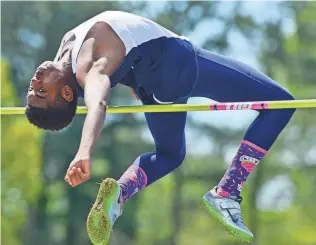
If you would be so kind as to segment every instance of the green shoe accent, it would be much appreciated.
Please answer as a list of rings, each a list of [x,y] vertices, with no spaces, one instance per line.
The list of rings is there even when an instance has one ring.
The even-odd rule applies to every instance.
[[[218,223],[222,226],[222,228],[230,234],[239,239],[240,241],[249,243],[253,241],[253,237],[249,236],[250,235],[246,233],[232,227],[225,223],[223,219],[216,209],[211,205],[203,198],[199,202],[202,207],[215,218]]]
[[[110,209],[113,204],[117,202],[116,198],[118,197],[119,187],[117,183],[114,179],[107,178],[101,183],[96,200],[88,216],[87,221],[87,229],[89,237],[91,241],[94,245],[106,245],[108,242],[112,228],[112,224],[110,214]]]

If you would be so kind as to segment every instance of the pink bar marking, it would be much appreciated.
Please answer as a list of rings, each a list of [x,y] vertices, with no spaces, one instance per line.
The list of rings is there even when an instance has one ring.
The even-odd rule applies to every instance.
[[[227,105],[223,103],[224,104],[221,103],[219,104],[217,104],[217,110],[226,110],[226,107]]]
[[[245,144],[246,144],[259,151],[265,154],[269,153],[268,152],[268,151],[258,146],[253,143],[250,142],[246,140],[243,140],[242,143]]]
[[[268,103],[266,102],[234,102],[232,103],[219,103],[211,104],[210,106],[210,110],[263,110],[268,109]]]
[[[211,104],[210,106],[210,110],[227,110],[226,106],[228,105],[225,103],[214,103],[216,104]]]
[[[252,109],[257,110],[268,109],[268,103],[264,102],[254,102],[251,107]]]

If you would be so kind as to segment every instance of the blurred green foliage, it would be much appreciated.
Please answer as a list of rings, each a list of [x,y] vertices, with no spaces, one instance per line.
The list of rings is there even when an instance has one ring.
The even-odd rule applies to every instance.
[[[22,226],[26,225],[28,217],[28,206],[36,207],[39,196],[42,190],[42,177],[41,173],[42,161],[42,133],[37,130],[26,122],[26,118],[10,116],[1,118],[1,159],[2,163],[1,184],[2,189],[1,192],[2,205],[1,209],[3,244],[17,245],[22,243],[20,234]],[[16,92],[13,86],[10,74],[10,66],[5,60],[1,60],[1,106],[13,106],[18,105],[17,101]]]
[[[260,64],[260,69],[289,89],[297,99],[315,98],[316,36],[316,2],[278,2],[270,3],[185,1],[181,2],[62,2],[1,2],[1,39],[2,47],[1,70],[1,106],[23,106],[28,83],[37,65],[45,60],[53,58],[64,33],[93,15],[106,10],[123,10],[149,17],[168,28],[180,34],[189,35],[205,48],[224,54],[231,55],[233,49],[241,48],[240,39],[244,40],[249,47],[235,59],[245,59],[253,52]],[[93,156],[93,179],[77,188],[70,188],[63,180],[65,172],[73,158],[78,147],[84,116],[78,116],[69,128],[59,133],[44,133],[28,124],[23,116],[6,116],[1,118],[2,202],[2,243],[8,245],[83,245],[90,244],[85,228],[85,220],[96,195],[100,181],[108,176],[118,178],[139,154],[155,149],[141,114],[127,115],[108,115],[102,135]],[[219,181],[239,144],[246,127],[235,128],[197,120],[192,112],[187,130],[190,135],[188,142],[189,153],[183,165],[173,173],[138,194],[126,203],[123,216],[118,220],[109,245],[218,245],[232,245],[240,243],[225,233],[197,204],[198,199]],[[316,214],[314,206],[316,199],[316,140],[315,109],[298,110],[265,159],[251,176],[243,192],[244,199],[242,206],[246,222],[256,235],[255,245],[316,245]],[[136,104],[135,100],[128,89],[120,87],[114,90],[111,105]],[[197,146],[204,149],[202,138],[211,146],[202,152],[189,149]]]

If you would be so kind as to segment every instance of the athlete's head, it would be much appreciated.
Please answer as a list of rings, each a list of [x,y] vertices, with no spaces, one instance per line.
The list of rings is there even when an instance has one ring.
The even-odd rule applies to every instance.
[[[71,71],[71,62],[62,64],[46,61],[39,66],[31,80],[27,95],[27,104],[25,113],[29,121],[29,122],[42,129],[56,131],[60,130],[68,126],[72,121],[76,113],[77,101],[77,95],[76,84]]]

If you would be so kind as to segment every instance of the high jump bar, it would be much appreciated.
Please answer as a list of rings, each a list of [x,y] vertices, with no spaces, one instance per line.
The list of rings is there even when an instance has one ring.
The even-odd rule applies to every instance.
[[[128,113],[145,113],[162,112],[175,112],[198,111],[213,111],[220,110],[218,111],[227,110],[264,110],[277,109],[310,108],[316,108],[316,99],[308,99],[306,100],[298,100],[276,101],[266,101],[244,102],[223,103],[201,104],[178,104],[156,105],[149,105],[127,106],[112,106],[107,108],[107,113],[115,114]],[[25,108],[23,107],[2,107],[0,110],[0,115],[20,115],[24,114]],[[86,114],[88,110],[83,106],[77,106],[77,114]]]

